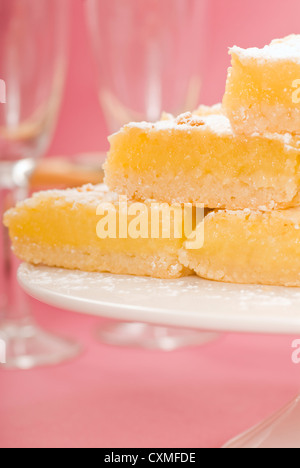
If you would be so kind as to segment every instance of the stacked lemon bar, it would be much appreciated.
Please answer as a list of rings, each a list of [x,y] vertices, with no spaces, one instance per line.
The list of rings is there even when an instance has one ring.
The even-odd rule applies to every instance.
[[[178,202],[204,203],[206,207],[214,210],[205,217],[205,245],[198,249],[187,249],[184,245],[179,254],[180,262],[204,278],[220,281],[300,286],[300,216],[299,199],[300,177],[300,122],[299,118],[300,106],[296,104],[295,85],[300,77],[300,36],[293,36],[274,42],[262,49],[232,49],[232,67],[229,71],[223,105],[182,115],[176,118],[166,115],[164,120],[155,124],[135,123],[125,126],[120,132],[110,138],[111,148],[106,165],[106,183],[114,190],[142,200],[153,198],[169,203]]]
[[[231,49],[232,67],[229,72],[223,104],[210,107],[202,106],[195,111],[175,117],[166,113],[158,123],[130,123],[110,137],[110,149],[105,166],[107,188],[89,186],[76,190],[43,192],[20,204],[5,215],[5,223],[9,228],[15,253],[22,259],[33,263],[95,271],[174,278],[195,273],[206,279],[232,282],[300,286],[300,165],[300,105],[296,102],[300,96],[300,36],[292,36],[274,42],[262,49]],[[124,210],[118,197],[128,201],[126,210],[133,214],[132,207],[138,205],[140,214],[152,204],[172,208],[173,231],[169,237],[149,236],[151,225],[144,236],[120,236],[120,215]],[[109,217],[118,214],[113,235],[107,236],[98,233],[99,215],[106,210]],[[191,242],[198,234],[197,207],[203,205],[209,210],[204,220],[204,243]],[[183,209],[187,205],[192,207],[192,219],[188,229],[183,229]],[[159,233],[163,229],[163,220],[159,217]]]
[[[155,277],[169,279],[188,275],[193,273],[180,262],[178,253],[183,244],[186,230],[182,228],[184,217],[176,215],[176,210],[169,212],[169,236],[162,236],[163,223],[158,204],[148,201],[142,205],[130,200],[120,198],[103,185],[95,186],[87,185],[78,189],[52,190],[38,193],[7,212],[4,217],[4,223],[9,229],[13,250],[20,259],[35,265],[43,265],[94,272],[109,272],[117,274],[126,274]],[[148,213],[152,210],[158,222],[156,235],[151,236],[151,219]],[[128,233],[131,222],[133,226],[140,223],[144,224],[144,232],[138,226]],[[186,238],[193,228],[192,222]],[[147,226],[141,219],[146,219]],[[181,211],[181,206],[177,210]]]

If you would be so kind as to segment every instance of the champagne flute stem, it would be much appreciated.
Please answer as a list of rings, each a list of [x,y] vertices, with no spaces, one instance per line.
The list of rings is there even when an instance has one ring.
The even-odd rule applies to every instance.
[[[0,253],[1,270],[0,287],[1,297],[0,320],[0,343],[4,352],[0,357],[0,366],[9,369],[29,369],[39,366],[54,365],[77,356],[82,348],[75,342],[61,338],[46,331],[39,327],[31,315],[29,298],[19,286],[16,279],[19,262],[12,252],[8,232],[2,222],[0,232],[1,236]],[[22,160],[12,166],[12,170],[8,177],[3,177],[3,167],[0,163],[0,209],[1,221],[5,211],[27,197],[29,176],[34,166],[33,160]],[[5,183],[1,183],[5,179]]]
[[[26,198],[28,194],[27,174],[24,174],[21,185],[14,185],[14,176],[17,165],[11,169],[11,174],[7,174],[6,180],[7,184],[0,186],[0,205],[1,227],[1,250],[0,254],[1,266],[0,309],[1,319],[5,321],[14,320],[22,320],[29,316],[29,309],[28,298],[18,285],[16,278],[19,262],[11,250],[11,243],[9,237],[8,229],[3,225],[3,216],[6,210],[10,208],[20,201]]]
[[[6,190],[0,187],[0,215],[1,219],[0,236],[0,290],[0,319],[2,320],[6,314],[8,306],[8,291],[7,293],[8,278],[7,273],[9,269],[7,254],[7,230],[3,224],[2,220],[5,210]]]

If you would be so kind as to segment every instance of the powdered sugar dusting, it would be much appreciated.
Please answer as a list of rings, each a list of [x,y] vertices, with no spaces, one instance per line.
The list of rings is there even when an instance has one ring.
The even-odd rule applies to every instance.
[[[101,202],[114,202],[118,200],[118,196],[114,193],[109,191],[106,185],[102,184],[96,185],[89,184],[82,187],[62,190],[49,190],[35,193],[31,198],[19,203],[17,207],[27,206],[28,207],[34,207],[41,203],[44,200],[52,200],[58,205],[68,203],[68,204],[91,205],[97,206]]]
[[[125,131],[129,128],[138,128],[146,132],[175,131],[183,131],[189,134],[192,132],[198,131],[203,133],[210,132],[222,137],[226,136],[235,137],[235,136],[228,118],[220,112],[220,108],[217,104],[215,114],[204,113],[200,115],[188,112],[180,115],[176,118],[174,117],[170,117],[166,120],[155,122],[157,123],[141,122],[133,122],[126,125],[121,131]],[[254,133],[251,137],[280,141],[285,147],[287,151],[299,147],[299,140],[296,140],[291,134],[265,133],[263,136],[258,133]],[[242,138],[240,135],[238,138]]]
[[[250,60],[256,60],[260,65],[268,61],[285,61],[289,60],[300,65],[300,35],[291,35],[282,39],[278,39],[274,40],[268,45],[267,45],[261,49],[257,48],[251,48],[245,49],[235,46],[230,49],[230,55],[236,54],[238,56],[242,63],[246,63]]]
[[[188,277],[175,280],[163,280],[143,277],[121,276],[107,274],[78,272],[46,267],[35,267],[28,265],[22,265],[19,274],[19,279],[27,291],[35,297],[50,304],[80,312],[119,319],[213,330],[248,331],[278,333],[300,333],[300,293],[299,289],[267,286],[250,286],[218,283],[201,279],[197,277]]]
[[[220,216],[229,216],[233,218],[230,222],[234,223],[234,217],[239,218],[244,220],[248,219],[250,220],[257,219],[262,222],[271,218],[276,219],[282,219],[284,224],[287,222],[293,224],[296,229],[300,224],[300,207],[296,207],[283,210],[271,210],[266,207],[261,206],[259,210],[253,210],[246,208],[243,210],[215,210],[208,213],[205,219],[206,222],[213,218]],[[214,222],[217,222],[217,219],[214,219]]]
[[[224,135],[232,135],[232,131],[230,123],[226,116],[221,114],[203,115],[198,115],[188,112],[180,115],[176,118],[174,117],[167,120],[159,121],[155,123],[143,122],[133,122],[128,124],[123,128],[139,128],[148,131],[173,131],[175,130],[187,132],[193,130],[203,132],[209,130],[217,134]]]

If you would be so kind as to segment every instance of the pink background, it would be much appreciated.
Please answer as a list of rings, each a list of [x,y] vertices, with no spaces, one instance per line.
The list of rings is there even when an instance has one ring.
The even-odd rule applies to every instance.
[[[201,348],[196,347],[170,353],[140,351],[132,349],[119,349],[99,344],[95,339],[95,330],[101,320],[51,308],[32,301],[36,317],[43,326],[74,337],[84,343],[86,351],[78,360],[57,367],[21,372],[0,372],[0,447],[213,447],[218,447],[228,439],[261,420],[292,398],[299,389],[299,367],[291,363],[291,344],[293,337],[242,335],[225,335],[217,342]],[[275,1],[271,0],[209,0],[207,23],[208,28],[206,66],[204,71],[203,102],[208,104],[221,100],[228,64],[227,47],[236,43],[243,46],[256,45],[261,46],[272,38],[300,31],[300,0]],[[71,58],[65,96],[56,133],[49,154],[72,154],[85,151],[106,149],[107,132],[98,102],[82,8],[83,0],[72,0],[72,35]]]
[[[207,0],[207,27],[206,54],[203,72],[202,103],[207,104],[213,104],[221,100],[224,92],[227,69],[230,64],[230,58],[228,54],[228,47],[236,44],[243,47],[256,46],[260,47],[270,42],[273,38],[282,37],[289,34],[300,32],[300,0],[268,0]],[[56,134],[49,152],[51,154],[72,154],[83,151],[107,149],[107,133],[103,116],[98,101],[96,83],[94,75],[92,54],[89,49],[89,42],[84,19],[84,7],[85,0],[71,0],[72,6],[72,24],[71,33],[70,64],[65,95]],[[193,46],[186,52],[193,55]]]

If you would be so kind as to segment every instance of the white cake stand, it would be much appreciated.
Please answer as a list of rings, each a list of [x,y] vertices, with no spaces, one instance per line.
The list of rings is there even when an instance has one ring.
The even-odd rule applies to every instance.
[[[120,276],[108,274],[89,273],[44,267],[35,267],[24,264],[19,268],[18,279],[25,291],[35,298],[50,305],[74,311],[108,318],[167,326],[216,332],[244,332],[282,334],[300,334],[300,290],[295,288],[232,285],[202,280],[196,277],[189,277],[176,280],[162,280],[142,277]],[[225,448],[271,448],[275,447],[300,448],[300,396],[292,403],[268,420],[227,444]]]

